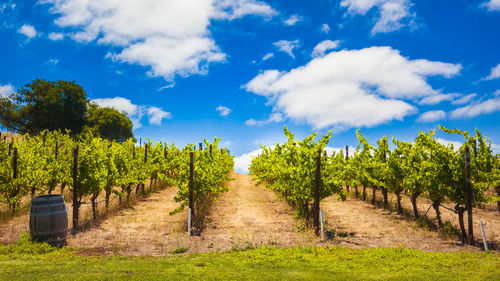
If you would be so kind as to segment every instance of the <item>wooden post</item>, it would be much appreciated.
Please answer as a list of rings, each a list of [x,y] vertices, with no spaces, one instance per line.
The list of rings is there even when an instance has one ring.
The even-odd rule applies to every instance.
[[[465,162],[466,184],[466,192],[467,200],[466,204],[468,219],[468,241],[471,246],[473,243],[473,227],[472,206],[472,190],[471,181],[470,160],[470,152],[469,147],[465,147]]]
[[[345,157],[346,165],[349,159],[349,152],[347,144],[346,147],[346,155]],[[346,185],[347,193],[349,194],[350,189],[349,184]]]
[[[17,166],[18,156],[18,152],[17,148],[14,148],[13,153],[13,178],[16,179],[17,177]]]
[[[140,146],[142,146],[142,138],[140,138]]]
[[[8,156],[11,156],[11,153],[13,145],[12,139],[11,142],[9,144]]]
[[[167,149],[165,146],[164,151],[164,158],[167,158]]]
[[[148,145],[146,142],[145,145],[145,152],[144,163],[147,163],[148,147]]]
[[[203,150],[202,143],[199,143],[199,150],[202,151]]]
[[[58,142],[56,139],[55,148],[55,158],[57,161],[58,157]]]
[[[193,222],[194,218],[194,201],[193,194],[194,182],[193,178],[194,170],[194,156],[193,152],[190,152],[190,161],[189,180],[189,208],[191,216],[191,219]]]
[[[320,225],[319,219],[320,201],[320,196],[321,174],[321,154],[322,150],[320,149],[319,148],[318,153],[316,168],[315,189],[313,217],[314,223],[315,233],[318,237],[319,233],[319,229]]]
[[[79,151],[78,145],[73,151],[73,228],[72,230],[73,234],[76,234],[78,230],[79,216],[79,207],[77,187],[78,177],[78,149]]]
[[[210,156],[212,153],[212,144],[210,144],[209,149]]]

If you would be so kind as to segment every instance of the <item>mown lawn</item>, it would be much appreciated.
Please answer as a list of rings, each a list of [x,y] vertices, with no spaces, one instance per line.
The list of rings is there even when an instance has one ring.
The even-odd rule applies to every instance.
[[[433,253],[404,249],[371,249],[359,250],[338,247],[328,248],[283,248],[263,247],[250,250],[219,253],[193,254],[180,256],[156,258],[146,257],[85,257],[76,255],[72,249],[55,250],[47,245],[34,245],[25,241],[13,246],[0,246],[0,280],[7,280],[432,280],[500,280],[500,255],[493,253]]]

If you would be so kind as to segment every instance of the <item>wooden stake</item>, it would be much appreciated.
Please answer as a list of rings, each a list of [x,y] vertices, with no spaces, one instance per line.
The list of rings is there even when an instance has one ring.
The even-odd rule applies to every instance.
[[[77,187],[78,171],[78,153],[79,149],[78,146],[74,149],[73,154],[73,231],[72,229],[73,234],[77,233],[78,229],[79,217],[79,207]]]
[[[471,246],[473,243],[473,227],[472,206],[472,190],[471,181],[470,160],[470,152],[469,147],[465,147],[465,162],[466,184],[466,192],[467,200],[466,204],[468,219],[468,241]]]
[[[315,189],[315,195],[313,215],[315,233],[318,237],[320,229],[320,226],[319,218],[320,202],[320,196],[321,174],[321,154],[322,150],[320,149],[319,148],[318,153],[316,167]]]
[[[147,163],[148,147],[148,145],[146,142],[145,145],[145,152],[144,163]]]
[[[346,165],[349,159],[349,150],[347,144],[346,147],[346,155],[345,157]],[[350,188],[350,187],[347,183],[346,187],[348,195],[349,194]]]
[[[194,217],[194,201],[193,194],[194,182],[193,178],[194,170],[194,156],[193,152],[190,152],[190,161],[189,180],[189,208],[191,212],[191,218],[193,221]]]
[[[16,179],[17,177],[17,166],[18,156],[18,152],[17,148],[14,148],[13,155],[13,178]]]

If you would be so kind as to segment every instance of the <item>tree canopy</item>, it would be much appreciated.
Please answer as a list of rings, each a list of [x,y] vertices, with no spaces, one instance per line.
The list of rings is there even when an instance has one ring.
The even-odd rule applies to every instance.
[[[90,103],[87,114],[87,126],[93,131],[94,135],[106,139],[121,142],[133,137],[132,128],[132,123],[127,114],[119,112],[119,111],[113,108],[103,108],[94,103]]]
[[[85,131],[90,130],[95,136],[110,140],[122,142],[129,138],[133,137],[132,130],[132,123],[127,114],[112,108],[101,108],[97,104],[91,103],[82,87],[73,81],[50,81],[38,79],[27,84],[9,97],[0,97],[0,124],[10,130],[25,134],[36,135],[45,130],[53,131],[58,130],[63,131],[69,131],[71,136],[75,137]]]

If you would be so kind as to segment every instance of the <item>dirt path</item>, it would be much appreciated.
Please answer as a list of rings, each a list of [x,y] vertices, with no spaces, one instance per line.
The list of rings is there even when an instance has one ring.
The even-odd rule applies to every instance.
[[[118,253],[124,255],[149,255],[156,256],[167,255],[177,249],[186,248],[188,253],[214,251],[223,251],[233,249],[269,245],[288,246],[307,245],[318,241],[311,233],[299,231],[296,225],[293,212],[283,199],[277,198],[274,192],[267,190],[262,186],[255,186],[251,176],[235,174],[235,180],[230,182],[229,191],[221,195],[206,220],[206,227],[201,236],[188,237],[186,233],[187,225],[187,209],[171,217],[168,213],[176,208],[179,203],[174,202],[173,198],[177,192],[177,188],[171,188],[152,195],[147,199],[137,203],[133,209],[126,209],[106,220],[99,225],[86,232],[70,237],[68,245],[84,248],[86,252]]]
[[[113,253],[125,255],[151,255],[155,256],[167,253],[176,245],[176,241],[175,237],[182,232],[185,227],[186,210],[170,217],[169,212],[175,209],[179,205],[173,199],[177,191],[175,187],[170,187],[141,200],[131,208],[125,209],[105,220],[99,225],[92,228],[88,231],[82,232],[74,236],[69,235],[68,245],[78,248],[85,248],[92,252]]]
[[[318,242],[311,232],[305,232],[298,229],[293,210],[289,207],[285,200],[277,197],[275,193],[262,186],[256,186],[252,176],[235,174],[236,180],[230,183],[230,190],[220,198],[208,219],[207,227],[202,236],[222,250],[252,246],[272,245],[287,246],[310,245]]]
[[[427,251],[479,251],[478,248],[459,245],[458,241],[439,237],[438,232],[423,230],[414,223],[408,222],[405,218],[390,211],[375,207],[367,203],[350,198],[345,201],[338,201],[335,196],[333,196],[322,201],[322,208],[323,208],[330,227],[333,227],[340,237],[339,238],[340,245],[355,248],[392,247],[399,247],[419,249]]]

